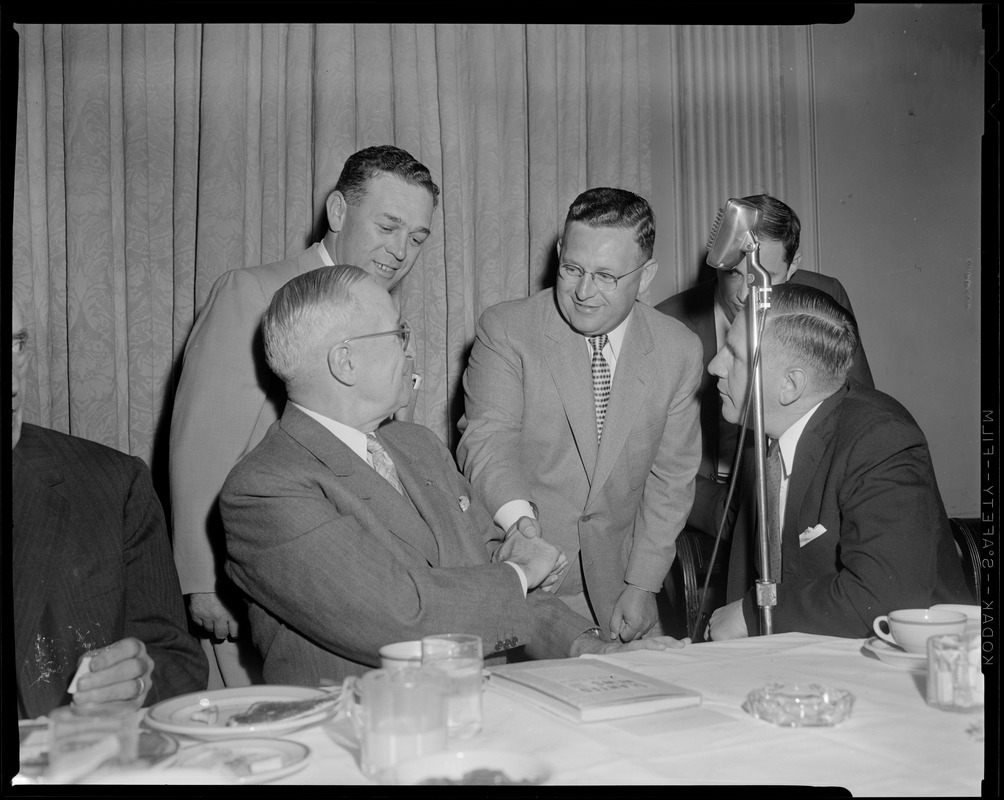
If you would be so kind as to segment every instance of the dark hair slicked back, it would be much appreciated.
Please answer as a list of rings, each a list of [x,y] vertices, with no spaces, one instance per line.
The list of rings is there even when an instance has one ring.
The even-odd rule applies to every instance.
[[[643,257],[647,260],[652,257],[655,237],[655,217],[649,203],[643,198],[625,189],[602,187],[587,190],[579,195],[569,207],[565,222],[565,230],[571,222],[578,222],[591,227],[615,227],[634,231],[636,242]]]
[[[433,207],[438,206],[439,188],[432,179],[430,171],[405,150],[391,145],[380,145],[364,148],[347,158],[334,190],[340,191],[349,205],[356,205],[364,198],[371,180],[384,174],[392,175],[409,184],[425,188],[433,197]]]

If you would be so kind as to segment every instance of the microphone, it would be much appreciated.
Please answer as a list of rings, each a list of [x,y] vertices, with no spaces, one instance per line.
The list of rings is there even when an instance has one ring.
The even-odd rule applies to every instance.
[[[719,211],[707,245],[708,253],[706,263],[713,268],[721,270],[731,270],[741,262],[745,255],[756,247],[756,241],[752,233],[759,220],[760,210],[750,203],[742,200],[729,199],[725,207]]]

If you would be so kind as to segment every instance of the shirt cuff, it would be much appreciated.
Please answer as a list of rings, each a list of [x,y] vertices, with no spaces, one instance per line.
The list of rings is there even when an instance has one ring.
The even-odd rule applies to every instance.
[[[510,565],[517,573],[520,581],[524,598],[527,596],[527,579],[524,572],[520,566],[511,561],[504,561],[503,563]]]
[[[510,527],[522,517],[525,516],[536,519],[536,515],[530,502],[526,500],[513,500],[506,503],[495,512],[494,521],[503,531],[508,531]]]

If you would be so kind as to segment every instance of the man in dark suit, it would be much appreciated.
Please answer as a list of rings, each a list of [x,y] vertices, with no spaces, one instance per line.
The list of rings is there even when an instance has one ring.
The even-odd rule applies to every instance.
[[[206,659],[194,637],[189,634],[164,518],[145,463],[110,448],[23,422],[23,393],[27,356],[27,333],[19,305],[12,306],[12,455],[11,459],[13,618],[13,650],[6,653],[16,663],[19,718],[35,718],[71,701],[68,690],[82,656],[90,654],[89,669],[80,676],[71,702],[81,705],[126,700],[138,707],[206,687]]]
[[[323,239],[298,256],[277,263],[229,271],[216,281],[189,337],[172,415],[170,445],[170,473],[175,561],[192,620],[213,638],[202,641],[211,661],[211,685],[239,686],[260,680],[260,666],[253,648],[241,648],[238,638],[243,609],[223,571],[223,534],[216,502],[226,476],[239,459],[259,443],[270,425],[280,416],[285,402],[284,386],[268,370],[259,338],[261,318],[273,293],[291,278],[327,264],[350,263],[363,267],[386,290],[397,286],[414,264],[428,235],[439,191],[427,168],[402,149],[386,145],[367,148],[350,156],[326,202],[328,230]]]
[[[582,193],[570,206],[558,245],[559,267],[556,287],[521,300],[501,303],[483,312],[464,379],[466,412],[461,421],[458,462],[505,531],[515,527],[549,539],[569,555],[570,565],[556,592],[572,608],[595,621],[612,638],[629,641],[647,634],[660,620],[656,599],[675,555],[675,539],[690,512],[701,448],[696,394],[701,378],[700,343],[682,324],[637,301],[659,269],[653,257],[655,218],[646,200],[623,189],[595,188]]]
[[[852,316],[826,294],[812,288],[790,284],[774,288],[761,340],[765,434],[771,439],[767,471],[777,470],[767,499],[773,579],[778,580],[773,632],[796,631],[859,638],[870,635],[874,618],[898,608],[928,607],[937,603],[971,603],[924,437],[909,413],[891,397],[847,378],[859,341]],[[730,554],[727,604],[713,613],[709,628],[713,639],[738,638],[757,631],[759,613],[755,597],[754,532],[746,522],[755,515],[740,512]],[[745,310],[730,329],[726,342],[709,367],[717,382],[725,418],[735,423],[742,413],[749,377]]]
[[[285,383],[288,399],[282,418],[271,426],[261,443],[232,470],[221,492],[220,506],[227,539],[227,573],[248,598],[252,638],[263,657],[266,681],[316,685],[323,678],[338,680],[378,665],[381,645],[447,631],[479,634],[489,655],[524,647],[527,656],[549,658],[620,649],[599,639],[590,620],[580,617],[555,598],[532,590],[546,583],[564,559],[558,550],[539,537],[509,536],[497,529],[441,442],[430,430],[403,421],[380,424],[409,401],[411,372],[406,353],[410,331],[387,292],[358,267],[324,267],[294,278],[274,294],[261,327],[269,366]],[[679,643],[666,638],[637,644],[657,650]]]
[[[721,417],[721,402],[712,377],[707,371],[708,365],[725,342],[725,338],[737,314],[743,310],[747,298],[746,265],[744,260],[732,271],[715,271],[715,276],[658,304],[657,309],[681,321],[700,338],[703,352],[704,373],[700,390],[701,424],[703,447],[697,494],[689,525],[712,535],[716,533],[713,514],[707,498],[717,490],[705,485],[705,481],[727,481],[734,455],[739,427]],[[794,211],[784,203],[768,195],[755,195],[743,199],[759,208],[760,219],[755,230],[760,244],[759,257],[762,265],[770,275],[773,286],[791,282],[816,288],[828,294],[853,315],[850,299],[838,279],[800,269],[800,222]],[[868,386],[874,385],[864,350],[859,344],[850,373],[851,377]]]

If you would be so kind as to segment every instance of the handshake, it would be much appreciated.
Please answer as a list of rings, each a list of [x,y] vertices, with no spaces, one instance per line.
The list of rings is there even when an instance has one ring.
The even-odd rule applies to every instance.
[[[539,523],[530,517],[524,515],[508,529],[502,545],[496,553],[496,561],[510,561],[522,569],[527,579],[527,589],[531,590],[538,587],[547,592],[554,592],[569,567],[568,559],[563,552],[543,539]]]

